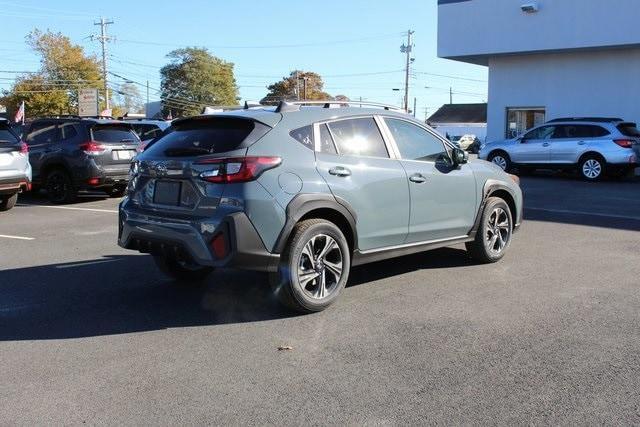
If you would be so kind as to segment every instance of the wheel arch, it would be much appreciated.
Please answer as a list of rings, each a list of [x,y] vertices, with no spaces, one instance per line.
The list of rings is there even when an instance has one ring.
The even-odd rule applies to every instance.
[[[490,197],[497,197],[502,199],[507,203],[512,214],[512,219],[516,225],[522,220],[522,212],[518,208],[515,197],[512,190],[508,186],[501,182],[496,180],[491,179],[487,180],[483,188],[482,200],[479,206],[474,225],[470,233],[470,237],[474,237],[478,230],[487,199]]]
[[[41,167],[40,172],[40,182],[45,184],[47,175],[52,171],[56,169],[60,169],[67,173],[72,179],[73,177],[71,170],[67,164],[62,160],[52,160],[47,162]]]
[[[578,160],[577,165],[579,166],[586,158],[591,157],[596,157],[603,161],[603,166],[605,162],[606,164],[606,158],[602,154],[598,152],[593,150],[589,150],[581,154]]]
[[[275,253],[282,253],[285,247],[288,242],[294,227],[301,221],[313,218],[324,219],[333,223],[341,230],[348,242],[351,252],[356,251],[357,245],[356,214],[346,201],[328,194],[299,194],[291,200],[286,209],[287,219],[283,228],[276,242],[274,249]]]

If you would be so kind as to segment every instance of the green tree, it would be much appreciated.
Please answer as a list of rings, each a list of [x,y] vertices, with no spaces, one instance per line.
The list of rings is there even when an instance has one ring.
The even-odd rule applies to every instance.
[[[330,95],[323,91],[324,84],[320,75],[314,72],[308,71],[294,70],[286,77],[279,81],[274,83],[267,87],[269,91],[267,95],[260,101],[264,104],[275,104],[282,100],[328,100],[332,99]],[[306,83],[306,97],[305,94],[305,81]]]
[[[165,114],[169,112],[175,117],[199,114],[204,106],[237,105],[238,88],[234,76],[234,64],[225,61],[212,55],[206,48],[198,48],[192,47],[174,50],[167,55],[171,62],[161,69],[161,98],[165,106]]]
[[[60,33],[44,32],[36,29],[26,36],[26,42],[40,57],[41,67],[38,73],[19,76],[11,89],[4,92],[3,103],[8,107],[10,114],[14,113],[20,103],[25,102],[28,117],[44,115],[71,114],[77,114],[77,103],[78,89],[84,87],[102,87],[100,69],[100,63],[95,56],[87,55],[81,46],[73,44],[69,38]]]

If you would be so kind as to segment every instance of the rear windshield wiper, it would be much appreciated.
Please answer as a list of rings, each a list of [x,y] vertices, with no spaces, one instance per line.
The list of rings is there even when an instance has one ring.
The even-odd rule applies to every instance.
[[[188,147],[186,148],[170,148],[165,150],[164,153],[167,156],[188,156],[193,155],[210,154],[210,150],[202,148],[192,147]]]
[[[127,138],[123,139],[120,140],[121,143],[128,142],[135,142],[135,139]]]

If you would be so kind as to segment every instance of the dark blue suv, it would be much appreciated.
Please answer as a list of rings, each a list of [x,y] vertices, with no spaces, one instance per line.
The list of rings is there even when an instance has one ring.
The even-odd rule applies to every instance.
[[[91,119],[72,117],[38,119],[33,121],[25,131],[25,141],[29,147],[29,159],[33,169],[33,178],[34,186],[44,188],[51,202],[56,203],[71,203],[79,190],[101,190],[114,197],[120,197],[124,192],[128,182],[129,161],[136,155],[136,148],[140,141],[130,123],[108,119]]]

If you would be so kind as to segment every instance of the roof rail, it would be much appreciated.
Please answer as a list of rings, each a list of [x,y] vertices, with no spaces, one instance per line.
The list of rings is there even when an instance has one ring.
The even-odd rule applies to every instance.
[[[345,105],[351,106],[353,105],[382,108],[386,110],[401,111],[405,112],[402,108],[392,105],[374,102],[365,101],[337,100],[302,100],[300,101],[293,101],[288,103],[295,105],[323,105],[323,108],[331,108],[332,105],[344,106]]]
[[[592,122],[620,122],[625,121],[620,118],[594,117],[566,117],[564,118],[558,118],[547,121],[546,123],[567,122],[581,121]]]

